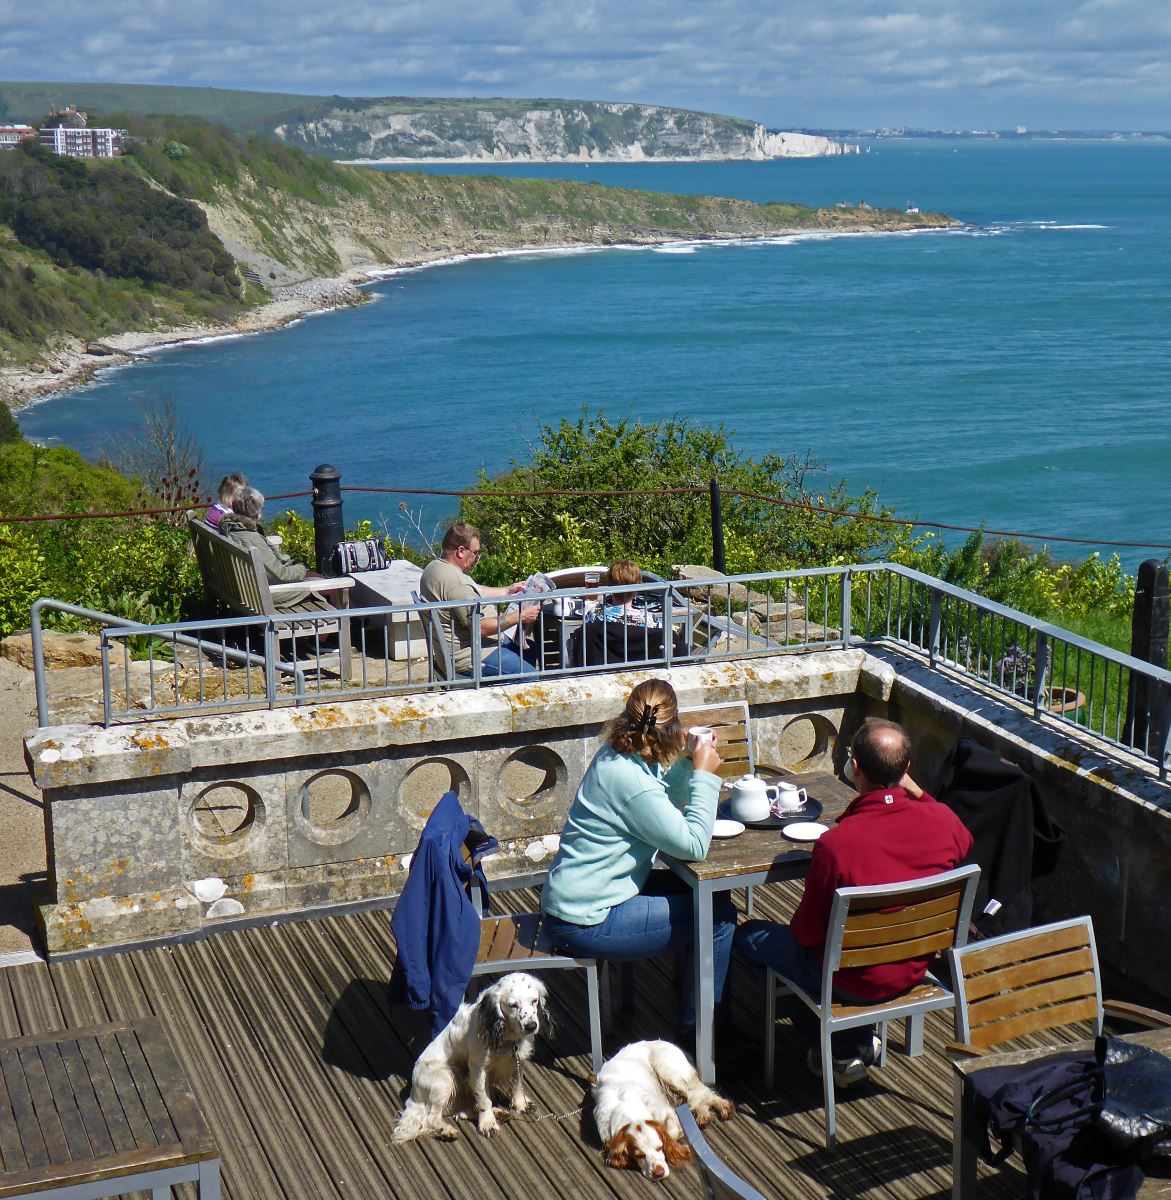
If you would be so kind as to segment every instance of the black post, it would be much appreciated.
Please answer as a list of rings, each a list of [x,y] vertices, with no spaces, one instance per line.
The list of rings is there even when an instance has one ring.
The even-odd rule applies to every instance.
[[[1168,569],[1157,560],[1149,559],[1141,564],[1138,573],[1132,627],[1131,655],[1166,669],[1168,664],[1168,638],[1171,627],[1171,602],[1169,598]],[[1162,743],[1162,689],[1144,678],[1136,675],[1129,693],[1124,735],[1129,744],[1142,751],[1159,754]]]
[[[710,496],[713,554],[713,567],[722,574],[726,574],[726,567],[725,548],[722,523],[722,511],[720,490],[718,480],[713,477],[710,482]]]
[[[336,561],[336,547],[344,538],[343,503],[340,490],[340,473],[331,465],[321,464],[309,476],[313,488],[312,504],[315,533],[315,553],[317,569],[322,576],[337,576]]]

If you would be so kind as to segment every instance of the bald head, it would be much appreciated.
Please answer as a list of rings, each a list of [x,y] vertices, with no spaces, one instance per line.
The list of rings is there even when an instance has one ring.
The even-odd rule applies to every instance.
[[[910,741],[902,727],[893,722],[875,718],[865,720],[852,740],[851,755],[857,769],[872,788],[892,787],[898,784],[906,773],[910,764],[911,754]]]

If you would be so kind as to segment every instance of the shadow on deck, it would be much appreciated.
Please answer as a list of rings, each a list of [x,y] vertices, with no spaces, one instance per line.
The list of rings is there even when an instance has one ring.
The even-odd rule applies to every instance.
[[[180,946],[140,950],[70,962],[16,966],[0,972],[0,1036],[11,1037],[156,1014],[162,1018],[223,1156],[224,1195],[232,1200],[451,1200],[472,1195],[481,1200],[573,1195],[576,1200],[699,1196],[702,1188],[694,1164],[677,1169],[662,1184],[604,1167],[588,1101],[589,1062],[583,978],[579,972],[546,972],[558,1028],[539,1047],[525,1077],[534,1105],[530,1114],[508,1121],[493,1140],[482,1139],[469,1124],[459,1141],[392,1147],[389,1136],[403,1100],[415,1056],[426,1042],[426,1016],[388,1007],[385,993],[393,956],[387,913],[369,912],[230,932]],[[866,1083],[839,1095],[839,1146],[833,1153],[824,1149],[820,1083],[803,1067],[803,1053],[785,1027],[778,1032],[777,1088],[767,1096],[762,1088],[761,990],[746,971],[735,969],[736,1040],[717,1048],[718,1088],[738,1106],[736,1119],[707,1130],[713,1148],[768,1197],[945,1197],[951,1185],[951,1074],[941,1047],[951,1037],[950,1014],[928,1017],[926,1052],[915,1060],[901,1054],[901,1026],[893,1031],[888,1066]],[[635,968],[635,1007],[606,1037],[609,1053],[631,1040],[667,1035],[672,1028],[675,991],[669,960],[652,960]],[[757,888],[756,914],[780,920],[792,910],[797,888]],[[1021,1194],[1024,1176],[1010,1167],[982,1182],[984,1200]],[[506,893],[512,907],[532,906],[534,891]]]

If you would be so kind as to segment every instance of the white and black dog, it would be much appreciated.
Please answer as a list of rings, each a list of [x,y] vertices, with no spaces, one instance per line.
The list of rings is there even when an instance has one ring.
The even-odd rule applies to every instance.
[[[392,1141],[404,1143],[429,1134],[448,1141],[458,1136],[458,1131],[447,1115],[462,1114],[470,1097],[479,1132],[490,1137],[498,1127],[491,1100],[493,1092],[508,1097],[513,1112],[524,1112],[530,1105],[522,1084],[523,1063],[531,1056],[537,1031],[552,1032],[545,985],[529,974],[512,973],[502,977],[473,1001],[465,1002],[417,1060],[413,1069],[410,1097],[393,1132]]]
[[[694,1066],[681,1049],[669,1042],[654,1040],[628,1044],[603,1066],[593,1087],[594,1113],[607,1165],[622,1169],[634,1166],[650,1179],[665,1179],[670,1173],[670,1167],[688,1161],[692,1154],[683,1141],[683,1132],[674,1109],[679,1100],[687,1100],[700,1127],[708,1125],[714,1116],[726,1121],[734,1114],[733,1105],[701,1082]]]

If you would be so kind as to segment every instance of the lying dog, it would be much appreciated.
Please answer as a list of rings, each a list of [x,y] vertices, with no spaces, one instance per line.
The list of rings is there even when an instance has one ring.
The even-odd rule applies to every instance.
[[[690,1160],[691,1152],[683,1142],[683,1133],[674,1109],[678,1102],[686,1099],[701,1127],[710,1123],[714,1115],[725,1121],[735,1113],[732,1104],[702,1083],[693,1065],[681,1049],[666,1041],[643,1041],[627,1045],[603,1066],[593,1087],[595,1118],[604,1147],[605,1163],[620,1169],[635,1166],[649,1179],[667,1178],[671,1167]]]
[[[546,987],[530,974],[512,973],[502,977],[473,1001],[464,1003],[417,1060],[412,1073],[411,1094],[391,1137],[395,1143],[404,1143],[428,1134],[447,1140],[457,1138],[458,1130],[447,1118],[449,1113],[457,1112],[470,1095],[480,1133],[490,1137],[498,1127],[490,1096],[494,1092],[508,1095],[512,1111],[524,1113],[529,1104],[522,1085],[523,1064],[531,1055],[538,1028],[551,1033]]]

